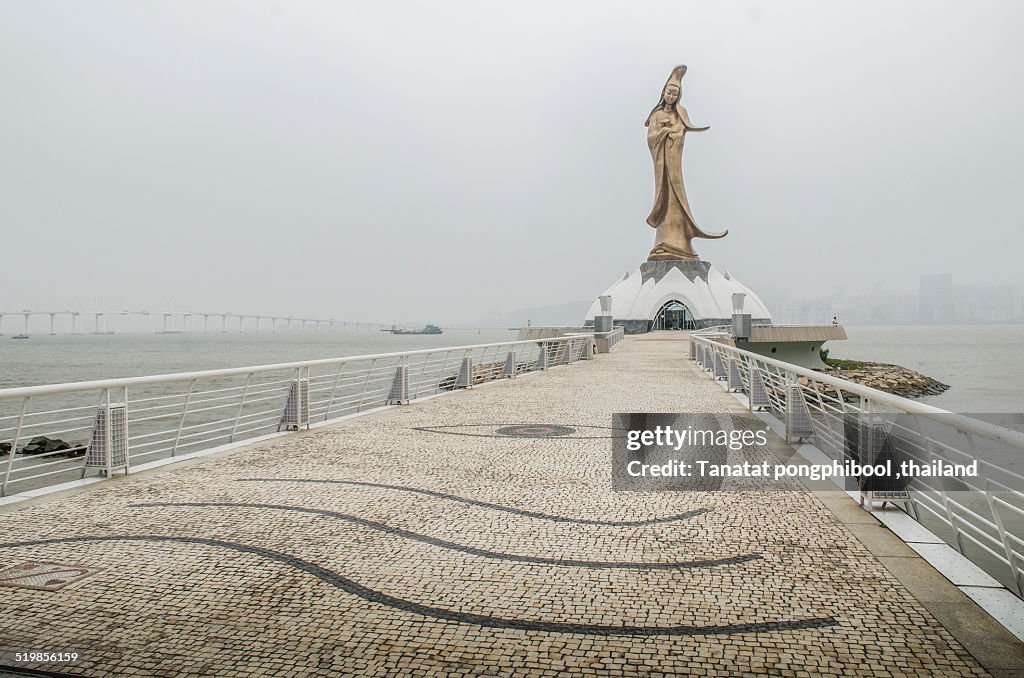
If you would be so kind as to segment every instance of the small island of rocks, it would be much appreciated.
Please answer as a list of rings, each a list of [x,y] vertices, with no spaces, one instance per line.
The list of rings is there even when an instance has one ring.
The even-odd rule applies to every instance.
[[[917,398],[941,394],[950,388],[950,386],[913,370],[898,365],[883,363],[837,359],[828,357],[827,353],[823,353],[822,359],[829,368],[826,374],[844,379],[902,397]],[[806,379],[801,379],[801,383],[806,383]]]

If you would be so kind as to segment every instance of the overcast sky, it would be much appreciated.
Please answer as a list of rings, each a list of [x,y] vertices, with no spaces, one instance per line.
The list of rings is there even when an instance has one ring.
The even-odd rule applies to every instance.
[[[750,286],[806,296],[843,284],[848,293],[882,285],[914,291],[920,273],[953,272],[957,283],[1024,283],[1021,194],[1024,189],[1024,3],[957,2],[591,3],[513,2],[58,2],[0,1],[0,222],[3,228],[0,309],[90,307],[101,297],[106,307],[273,313],[386,321],[430,318],[441,323],[482,318],[492,312],[592,298],[647,257],[655,231],[644,223],[653,199],[653,173],[643,123],[673,65],[688,64],[682,98],[694,123],[712,130],[687,137],[683,170],[695,218],[706,231],[730,230],[725,240],[694,242],[702,256]]]

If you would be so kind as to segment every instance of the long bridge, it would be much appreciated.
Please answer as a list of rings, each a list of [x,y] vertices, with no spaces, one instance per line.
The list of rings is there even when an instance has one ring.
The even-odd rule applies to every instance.
[[[29,320],[34,317],[49,318],[49,335],[57,334],[57,319],[65,318],[65,328],[69,334],[113,334],[108,323],[111,317],[152,317],[161,319],[161,325],[155,330],[159,333],[230,331],[238,332],[253,331],[284,332],[314,330],[370,331],[388,329],[396,325],[392,323],[301,317],[248,313],[218,312],[128,310],[115,311],[107,310],[76,311],[68,309],[58,310],[26,310],[0,312],[0,337],[4,334],[3,320],[5,316],[22,319],[20,334],[29,335]],[[411,327],[399,323],[398,327]]]

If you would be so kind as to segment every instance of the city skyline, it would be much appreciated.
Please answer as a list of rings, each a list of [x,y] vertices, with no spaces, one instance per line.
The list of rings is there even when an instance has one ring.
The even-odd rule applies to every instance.
[[[976,324],[1024,322],[1024,296],[1020,285],[1012,284],[981,285],[969,283],[957,284],[955,275],[947,272],[920,275],[918,289],[912,292],[893,289],[878,282],[869,293],[847,294],[840,285],[829,294],[793,297],[768,289],[769,300],[765,299],[773,314],[773,321],[777,323],[824,323],[835,317],[843,324]]]

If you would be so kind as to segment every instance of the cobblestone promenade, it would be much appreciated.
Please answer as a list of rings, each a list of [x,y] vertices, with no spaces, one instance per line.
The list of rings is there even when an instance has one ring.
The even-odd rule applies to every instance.
[[[0,514],[0,569],[33,561],[103,569],[59,591],[0,588],[0,646],[11,649],[82,652],[85,660],[71,666],[39,664],[35,668],[85,675],[407,675],[685,674],[690,675],[986,675],[984,670],[818,498],[809,492],[615,493],[609,488],[611,412],[724,412],[739,406],[686,359],[688,347],[678,335],[654,334],[625,340],[612,355],[398,408],[158,473],[122,479],[96,489]]]

